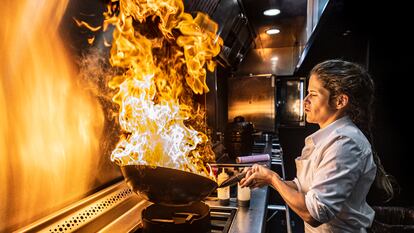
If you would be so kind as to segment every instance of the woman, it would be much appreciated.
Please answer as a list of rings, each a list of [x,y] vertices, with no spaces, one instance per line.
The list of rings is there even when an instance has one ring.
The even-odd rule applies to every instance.
[[[308,93],[304,101],[307,122],[318,124],[320,129],[305,139],[305,144],[301,156],[296,159],[297,174],[293,181],[283,181],[278,174],[262,166],[254,165],[240,183],[242,187],[259,187],[265,185],[270,185],[277,190],[285,201],[305,222],[305,232],[365,232],[372,222],[374,217],[374,211],[366,202],[366,196],[378,172],[377,178],[387,178],[377,156],[373,152],[370,142],[372,138],[370,128],[372,117],[372,107],[374,91],[374,84],[368,73],[361,67],[353,63],[340,60],[328,60],[315,66],[310,73]],[[384,180],[383,185],[391,197],[393,193],[389,180]]]

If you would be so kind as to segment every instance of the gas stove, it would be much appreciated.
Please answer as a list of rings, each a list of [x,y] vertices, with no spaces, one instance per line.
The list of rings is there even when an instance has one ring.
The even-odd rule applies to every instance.
[[[123,180],[120,182],[83,199],[71,205],[18,230],[20,232],[116,232],[130,232],[145,233],[143,228],[142,215],[143,210],[153,205],[130,190]],[[228,232],[235,218],[236,213],[238,209],[234,207],[208,206],[210,218],[209,223],[210,229],[209,233],[221,232],[226,233]]]
[[[215,233],[225,233],[229,232],[230,227],[232,223],[237,210],[236,208],[229,208],[221,207],[213,206],[215,207],[210,207],[210,231],[208,232]],[[145,231],[142,225],[143,224],[140,224],[137,229],[136,229],[132,232],[139,233],[145,233]]]

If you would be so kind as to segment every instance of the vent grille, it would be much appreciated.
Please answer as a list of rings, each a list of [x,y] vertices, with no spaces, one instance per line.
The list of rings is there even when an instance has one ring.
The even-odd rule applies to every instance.
[[[194,12],[198,11],[206,13],[210,16],[214,13],[220,1],[221,0],[192,0],[189,7],[189,12]]]
[[[107,211],[123,201],[128,197],[133,194],[129,188],[125,188],[116,192],[115,193],[104,198],[80,210],[55,224],[50,228],[49,227],[49,232],[71,232],[79,228],[83,225]]]

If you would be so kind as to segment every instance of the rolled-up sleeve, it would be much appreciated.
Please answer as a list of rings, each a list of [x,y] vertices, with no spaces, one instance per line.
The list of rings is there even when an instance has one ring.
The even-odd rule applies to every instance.
[[[354,141],[347,137],[342,137],[336,139],[336,140],[321,152],[323,157],[316,169],[313,181],[308,191],[305,195],[305,200],[306,206],[311,216],[316,220],[322,223],[328,222],[338,214],[347,198],[349,197],[362,172],[362,152]]]
[[[302,190],[301,185],[298,179],[295,177],[293,180],[294,183],[296,184],[298,192],[302,193]]]

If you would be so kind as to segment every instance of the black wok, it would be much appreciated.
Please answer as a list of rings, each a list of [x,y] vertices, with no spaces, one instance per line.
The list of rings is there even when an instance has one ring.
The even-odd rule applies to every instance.
[[[173,206],[186,205],[203,200],[205,198],[211,194],[217,187],[217,183],[209,178],[189,172],[163,167],[154,167],[143,165],[127,165],[125,166],[121,166],[121,170],[126,182],[132,190],[144,198],[154,203]]]

